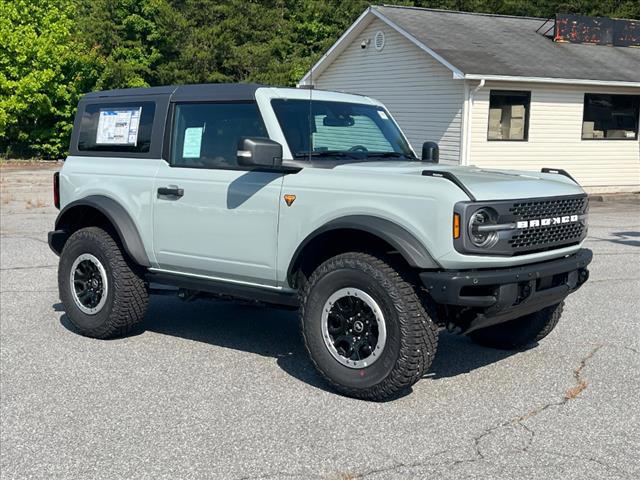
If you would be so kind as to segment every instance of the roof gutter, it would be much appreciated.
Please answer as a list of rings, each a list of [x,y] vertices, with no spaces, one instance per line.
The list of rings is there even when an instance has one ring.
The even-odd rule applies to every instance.
[[[479,91],[485,86],[486,81],[483,77],[479,83],[474,89],[469,92],[469,96],[468,103],[466,111],[466,117],[464,137],[465,146],[464,153],[463,165],[470,165],[470,151],[472,142],[471,141],[471,132],[473,113],[473,107],[475,96],[475,94]]]
[[[627,87],[633,87],[640,88],[640,82],[615,81],[580,79],[572,79],[545,77],[535,77],[513,76],[494,75],[472,74],[464,74],[464,80],[494,81],[517,82],[544,83],[558,84],[581,85],[606,86]]]

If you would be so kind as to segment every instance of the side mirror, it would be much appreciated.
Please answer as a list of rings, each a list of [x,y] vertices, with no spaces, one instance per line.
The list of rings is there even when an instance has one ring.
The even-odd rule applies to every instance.
[[[429,141],[424,143],[422,147],[422,161],[425,162],[435,163],[439,163],[439,147],[437,143]]]
[[[283,154],[282,145],[268,138],[256,137],[251,138],[241,138],[238,143],[237,161],[239,165],[243,166],[266,167],[280,167],[282,164],[282,156]]]

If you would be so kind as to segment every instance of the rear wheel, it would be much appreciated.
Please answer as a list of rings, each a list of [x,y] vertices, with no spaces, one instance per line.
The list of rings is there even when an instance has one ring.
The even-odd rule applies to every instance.
[[[556,326],[561,316],[563,310],[564,302],[560,303],[508,322],[477,330],[470,333],[469,335],[473,341],[481,345],[501,349],[520,349],[531,345],[545,338]]]
[[[115,239],[106,231],[97,227],[89,227],[76,231],[66,242],[60,258],[58,273],[60,296],[69,319],[80,334],[96,338],[107,338],[125,335],[137,323],[143,319],[148,303],[148,290],[140,269],[125,256]]]
[[[315,270],[302,292],[300,315],[302,331],[306,347],[314,364],[322,376],[338,391],[352,397],[380,401],[392,398],[419,380],[430,366],[437,348],[437,331],[432,321],[426,313],[412,285],[383,259],[367,254],[354,252],[339,255],[328,260]]]

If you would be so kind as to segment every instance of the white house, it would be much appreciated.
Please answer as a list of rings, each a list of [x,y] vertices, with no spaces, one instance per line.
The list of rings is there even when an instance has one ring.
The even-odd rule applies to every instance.
[[[441,162],[485,167],[539,170],[543,167],[564,168],[591,192],[640,191],[640,143],[638,139],[640,100],[640,47],[640,22],[569,16],[546,19],[456,12],[411,7],[373,6],[365,11],[300,81],[300,85],[364,94],[384,102],[408,136],[415,150],[419,152],[424,141],[439,142]],[[587,40],[596,44],[579,43]]]

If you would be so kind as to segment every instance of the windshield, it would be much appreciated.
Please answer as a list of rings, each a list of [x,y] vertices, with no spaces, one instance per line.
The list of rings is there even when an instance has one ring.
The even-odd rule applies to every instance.
[[[310,157],[348,157],[362,160],[370,158],[377,159],[381,158],[414,159],[414,155],[399,129],[381,106],[329,101],[274,99],[272,105],[294,159],[302,159]]]

